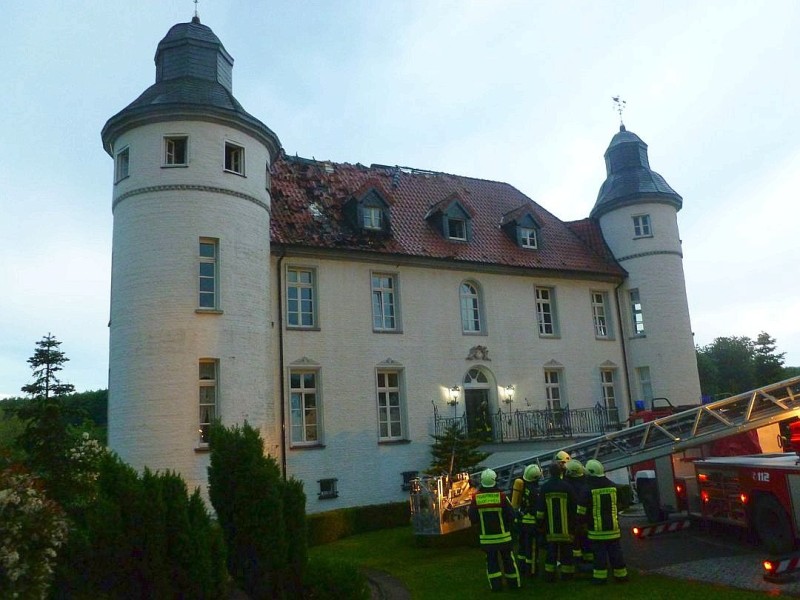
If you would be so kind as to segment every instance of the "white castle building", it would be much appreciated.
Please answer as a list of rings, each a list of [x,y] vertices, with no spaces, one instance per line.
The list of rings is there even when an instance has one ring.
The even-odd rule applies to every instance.
[[[285,474],[304,480],[309,512],[405,499],[407,478],[430,465],[431,435],[444,418],[455,418],[493,442],[554,440],[553,435],[590,435],[625,421],[635,402],[664,396],[679,404],[699,403],[700,389],[686,295],[677,218],[683,199],[649,166],[646,143],[622,126],[605,152],[607,175],[589,218],[565,223],[507,183],[394,166],[331,163],[286,156],[277,135],[240,105],[232,95],[232,59],[214,33],[196,19],[173,26],[157,47],[155,83],[104,125],[101,141],[114,162],[109,399],[109,444],[125,460],[137,468],[175,469],[193,486],[206,486],[208,424],[217,417],[227,424],[247,422],[256,427]],[[594,426],[578,427],[579,418],[601,417]]]

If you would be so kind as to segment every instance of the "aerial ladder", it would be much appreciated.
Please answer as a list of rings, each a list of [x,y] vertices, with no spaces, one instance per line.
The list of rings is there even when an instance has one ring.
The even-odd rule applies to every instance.
[[[546,474],[556,452],[563,450],[583,463],[593,458],[602,462],[607,472],[627,467],[644,461],[655,460],[656,470],[670,466],[673,454],[693,448],[736,434],[753,430],[800,416],[800,377],[795,377],[744,393],[566,446],[541,452],[525,459],[491,467],[497,474],[497,486],[509,490],[515,478],[521,477],[525,467],[530,464],[538,464]],[[470,526],[467,512],[473,489],[479,485],[480,473],[448,475],[418,478],[412,482],[410,498],[412,526],[416,535],[431,535],[444,534]],[[670,493],[674,494],[670,477],[670,486],[658,487],[665,505],[669,505]]]

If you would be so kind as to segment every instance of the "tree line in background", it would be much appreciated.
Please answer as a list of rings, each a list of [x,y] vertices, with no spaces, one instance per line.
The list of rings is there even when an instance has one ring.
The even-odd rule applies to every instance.
[[[712,343],[696,349],[697,361],[702,393],[705,399],[715,400],[745,392],[795,376],[800,375],[800,367],[784,367],[785,352],[781,353],[777,351],[777,341],[766,332],[761,332],[755,340],[745,336],[739,337],[719,337],[714,339]]]
[[[308,559],[305,496],[301,482],[283,477],[274,458],[264,454],[262,438],[247,423],[228,429],[218,423],[212,424],[208,495],[215,514],[211,513],[198,488],[190,493],[183,479],[175,472],[137,472],[107,448],[95,435],[105,427],[106,391],[74,394],[74,386],[60,382],[58,374],[68,360],[59,347],[61,343],[48,333],[38,344],[34,355],[28,361],[33,370],[33,382],[21,388],[30,398],[0,402],[1,423],[15,423],[0,430],[0,595],[4,598],[168,598],[227,599],[236,588],[254,600],[277,598],[327,599],[332,598],[369,599],[369,585],[353,566]]]

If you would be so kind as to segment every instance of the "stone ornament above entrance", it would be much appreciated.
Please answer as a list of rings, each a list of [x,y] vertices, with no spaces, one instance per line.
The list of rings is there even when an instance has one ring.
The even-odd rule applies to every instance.
[[[488,347],[480,345],[476,345],[470,349],[466,360],[471,360],[490,361]]]

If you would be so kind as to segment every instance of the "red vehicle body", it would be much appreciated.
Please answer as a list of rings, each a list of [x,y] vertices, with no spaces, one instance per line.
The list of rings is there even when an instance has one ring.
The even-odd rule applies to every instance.
[[[696,496],[690,492],[693,487],[690,481],[686,481],[689,514],[697,514],[706,520],[730,524],[749,529],[757,534],[763,546],[772,553],[780,554],[792,551],[800,538],[800,465],[796,453],[775,453],[758,455],[709,458],[695,461],[694,465],[696,476]]]

